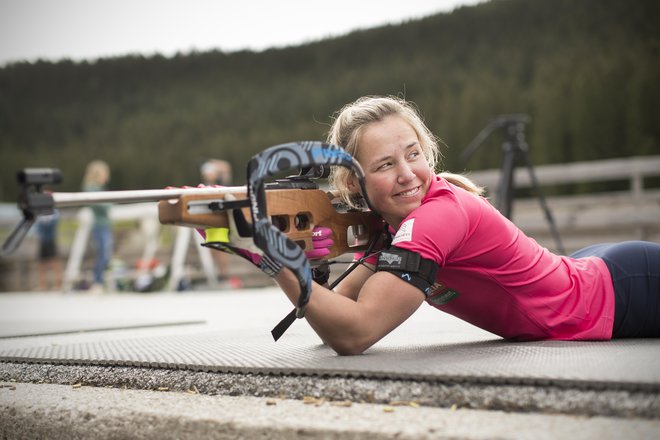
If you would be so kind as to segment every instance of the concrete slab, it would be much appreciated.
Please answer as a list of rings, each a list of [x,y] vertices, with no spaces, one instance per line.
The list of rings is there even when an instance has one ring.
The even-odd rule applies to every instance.
[[[656,439],[660,434],[660,421],[563,415],[545,415],[421,407],[409,402],[396,402],[384,405],[339,401],[334,402],[311,398],[299,400],[247,397],[210,396],[168,391],[144,391],[56,385],[14,384],[0,384],[0,437],[9,439],[28,438],[71,439],[87,438],[179,439],[193,438],[216,439],[254,438],[271,439],[487,439],[614,439]]]

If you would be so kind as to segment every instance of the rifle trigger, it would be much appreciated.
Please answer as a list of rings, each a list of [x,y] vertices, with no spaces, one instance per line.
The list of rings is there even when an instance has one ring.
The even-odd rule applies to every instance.
[[[224,211],[232,209],[242,208],[250,206],[249,199],[244,199],[240,200],[217,200],[209,203],[208,207],[212,212]]]

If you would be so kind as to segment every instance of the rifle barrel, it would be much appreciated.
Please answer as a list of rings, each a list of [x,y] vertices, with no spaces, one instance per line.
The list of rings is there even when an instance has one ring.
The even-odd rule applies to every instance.
[[[188,188],[159,189],[137,190],[107,191],[77,192],[53,192],[52,195],[55,208],[80,207],[103,203],[135,203],[175,199],[183,195],[198,195],[220,194],[240,192],[247,192],[247,186],[232,186],[230,187]]]

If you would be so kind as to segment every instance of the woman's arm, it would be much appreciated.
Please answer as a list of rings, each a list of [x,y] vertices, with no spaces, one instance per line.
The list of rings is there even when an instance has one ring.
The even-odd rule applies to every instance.
[[[368,268],[360,267],[355,271],[361,270],[356,274],[352,274],[339,285],[349,282],[344,288],[347,296],[333,292],[314,282],[311,297],[306,309],[305,317],[317,334],[340,355],[360,354],[399,325],[415,312],[424,300],[424,295],[420,290],[387,272],[378,272],[368,277],[359,290],[356,300],[351,297],[355,294],[349,287],[353,283],[353,289],[365,276],[366,272],[371,273]],[[286,268],[277,276],[276,280],[293,304],[296,303],[300,292],[298,281],[292,272]]]
[[[355,301],[358,298],[360,290],[367,280],[375,273],[375,269],[372,264],[364,263],[359,265],[332,290],[336,293],[342,295]]]

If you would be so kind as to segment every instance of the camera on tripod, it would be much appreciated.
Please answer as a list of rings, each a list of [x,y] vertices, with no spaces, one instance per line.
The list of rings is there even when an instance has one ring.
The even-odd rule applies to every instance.
[[[511,219],[515,186],[514,174],[517,161],[521,159],[526,167],[552,234],[554,238],[560,253],[564,253],[563,245],[552,214],[540,186],[528,153],[528,145],[526,141],[525,132],[526,125],[531,122],[531,117],[525,114],[511,114],[499,116],[488,124],[465,149],[459,158],[464,164],[493,132],[500,128],[505,128],[507,137],[502,145],[502,150],[504,154],[499,183],[496,193],[495,206],[505,217]]]

